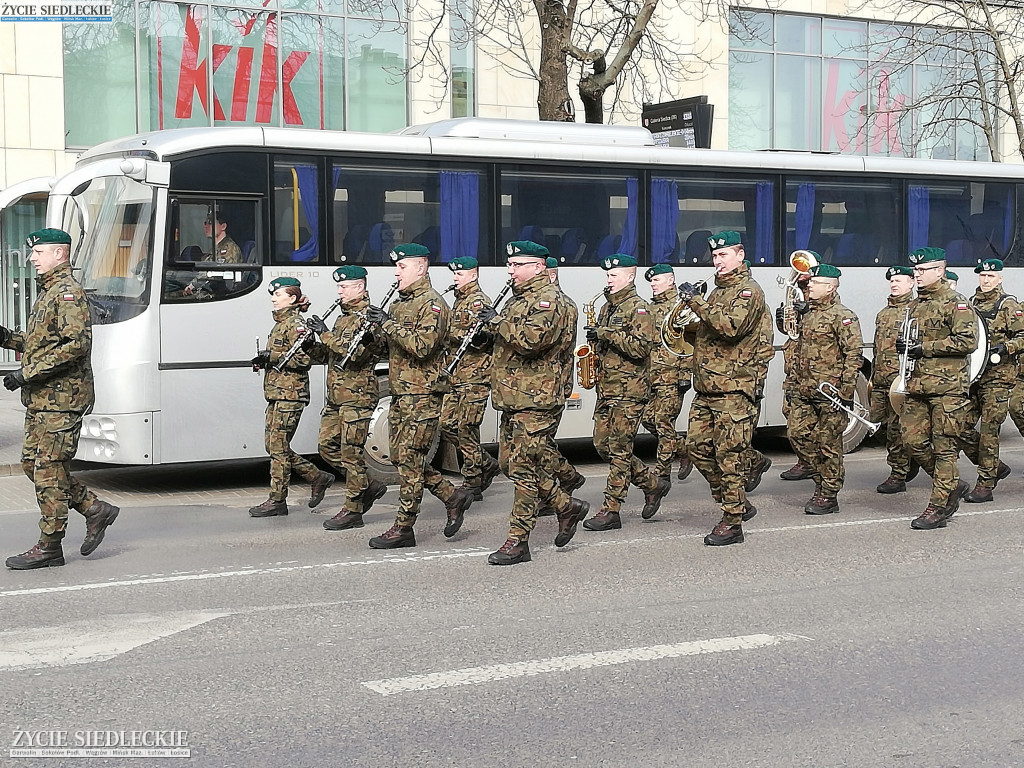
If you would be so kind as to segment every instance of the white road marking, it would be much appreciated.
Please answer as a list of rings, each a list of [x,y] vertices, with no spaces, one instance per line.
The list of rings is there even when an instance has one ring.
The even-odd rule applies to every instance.
[[[385,696],[401,693],[490,683],[511,678],[562,672],[636,662],[769,647],[788,640],[807,639],[796,635],[752,634],[748,635],[615,650],[461,669],[451,671],[363,682],[362,685]]]

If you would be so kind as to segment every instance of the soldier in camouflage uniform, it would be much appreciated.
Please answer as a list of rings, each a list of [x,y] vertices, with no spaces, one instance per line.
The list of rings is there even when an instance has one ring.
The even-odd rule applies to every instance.
[[[826,383],[835,388],[843,405],[852,410],[857,378],[862,361],[862,337],[858,317],[839,301],[838,289],[841,270],[829,264],[820,264],[812,268],[805,301],[796,303],[793,308],[800,314],[799,335],[794,351],[794,374],[796,385],[789,393],[788,438],[801,462],[812,467],[816,490],[804,508],[805,514],[820,515],[840,512],[837,495],[844,483],[842,437],[849,420],[848,413],[838,408],[819,391],[819,384]]]
[[[438,432],[443,398],[449,387],[443,372],[450,314],[448,306],[432,286],[428,274],[430,251],[420,244],[408,243],[395,246],[390,255],[395,264],[399,298],[392,302],[388,312],[373,306],[367,308],[367,318],[385,335],[389,349],[389,379],[392,398],[389,413],[391,460],[400,475],[399,510],[394,524],[388,531],[370,540],[370,548],[385,549],[416,546],[414,527],[425,488],[445,504],[448,519],[443,534],[448,538],[454,537],[463,524],[465,512],[473,501],[473,493],[467,489],[457,488],[430,465],[429,459]]]
[[[528,542],[541,503],[549,503],[556,511],[559,528],[555,541],[556,546],[566,546],[590,507],[586,502],[573,498],[562,489],[549,470],[549,444],[565,403],[563,366],[566,346],[575,333],[567,307],[545,272],[548,249],[531,241],[514,241],[507,244],[509,274],[513,282],[513,294],[503,307],[501,316],[492,308],[485,308],[480,315],[493,339],[491,386],[492,403],[501,413],[499,456],[515,486],[508,538],[502,546],[487,558],[492,565],[510,565],[531,560]]]
[[[952,290],[943,278],[946,263],[944,249],[928,247],[915,250],[909,258],[914,267],[918,296],[910,305],[912,320],[916,322],[919,336],[915,339],[897,338],[897,352],[916,362],[907,380],[907,393],[900,419],[906,448],[910,455],[934,480],[930,501],[924,512],[912,522],[912,528],[926,530],[944,527],[970,486],[959,480],[957,464],[959,440],[967,429],[970,410],[969,387],[969,356],[977,346],[977,321],[967,301]]]
[[[310,328],[320,336],[320,342],[309,351],[313,362],[328,365],[326,400],[321,416],[318,447],[320,456],[332,466],[344,473],[346,481],[346,498],[341,511],[323,523],[324,528],[331,531],[363,527],[363,517],[373,504],[387,492],[387,484],[368,477],[364,453],[371,417],[378,402],[378,386],[374,370],[376,364],[387,351],[382,339],[365,327],[364,318],[370,303],[366,288],[367,271],[359,265],[346,265],[335,270],[333,274],[341,302],[339,315],[332,330],[316,314],[307,321]],[[355,350],[348,358],[349,349]]]
[[[204,221],[204,232],[214,245],[210,253],[203,253],[202,260],[215,262],[219,264],[242,263],[242,255],[241,250],[237,244],[227,233],[227,223],[219,209],[216,214],[209,213]],[[183,295],[190,296],[194,294],[200,294],[211,287],[206,272],[192,280],[182,291]]]
[[[755,427],[759,419],[764,396],[764,389],[770,365],[775,356],[774,337],[771,314],[766,311],[760,320],[758,329],[759,345],[758,364],[755,388],[755,400],[757,411],[755,418]],[[772,466],[772,460],[751,445],[745,452],[742,461],[745,471],[745,480],[744,487],[747,494],[752,493],[760,484],[764,475]],[[750,268],[749,262],[745,262],[746,266]]]
[[[473,493],[475,500],[483,500],[483,493],[500,471],[498,462],[482,448],[480,440],[480,427],[485,414],[489,392],[491,353],[489,348],[476,348],[470,345],[455,367],[450,379],[450,391],[444,396],[440,424],[442,437],[456,448],[462,459],[463,487]],[[465,336],[476,324],[479,313],[483,308],[492,306],[492,302],[479,287],[479,262],[473,257],[462,257],[451,260],[448,265],[453,275],[455,295],[447,341],[449,352],[446,359],[450,360],[460,347]]]
[[[969,428],[964,437],[964,452],[978,468],[978,478],[975,488],[963,498],[970,504],[993,501],[993,491],[1000,480],[1009,476],[1011,469],[999,459],[999,431],[1008,414],[1010,394],[1016,377],[1016,361],[1018,353],[1024,348],[1024,311],[1014,297],[1008,295],[1002,290],[1003,274],[1003,261],[991,257],[981,262],[974,270],[979,276],[979,287],[970,302],[986,324],[990,357],[987,367],[971,389],[972,413],[968,418],[971,424],[980,417],[979,429]]]
[[[267,404],[265,426],[265,445],[271,460],[271,485],[268,500],[249,510],[250,516],[257,518],[288,515],[287,501],[291,473],[295,472],[311,483],[310,507],[315,507],[322,499],[327,489],[335,481],[332,474],[320,471],[309,461],[295,453],[290,446],[305,408],[310,401],[309,372],[312,362],[308,349],[314,341],[313,334],[299,314],[308,310],[310,301],[302,294],[300,282],[296,278],[282,277],[270,281],[269,288],[275,323],[269,336],[267,349],[261,351],[251,360],[254,370],[264,369],[264,394]],[[284,359],[299,341],[303,342],[288,360]]]
[[[87,530],[80,552],[85,556],[95,551],[120,509],[101,500],[70,474],[70,463],[77,450],[84,415],[91,411],[95,400],[90,356],[92,340],[90,310],[84,291],[73,278],[69,258],[71,237],[61,230],[45,229],[30,233],[26,243],[37,277],[38,291],[25,333],[0,327],[0,346],[22,353],[20,369],[5,376],[2,383],[10,392],[21,388],[21,400],[26,409],[22,464],[23,471],[33,483],[41,516],[39,541],[32,549],[6,559],[7,568],[22,570],[65,565],[62,545],[70,506],[85,516]]]
[[[890,294],[885,307],[876,314],[873,347],[872,389],[870,399],[870,420],[884,425],[887,454],[887,462],[890,468],[890,476],[875,488],[878,493],[891,494],[906,491],[906,483],[917,475],[920,466],[912,462],[903,442],[899,414],[892,406],[889,395],[893,383],[899,376],[899,360],[896,350],[896,341],[914,297],[913,292],[914,285],[913,270],[905,266],[892,266],[886,272],[886,278],[889,282]]]
[[[655,514],[671,487],[670,477],[649,469],[634,453],[634,443],[644,409],[651,397],[650,378],[650,354],[655,341],[654,324],[646,302],[635,291],[636,258],[625,254],[612,254],[601,262],[607,274],[604,303],[599,313],[596,326],[586,328],[587,339],[595,351],[597,401],[594,414],[594,445],[600,456],[610,464],[601,511],[582,524],[587,530],[601,531],[621,528],[620,510],[631,484],[641,488],[646,496],[641,518],[648,519]]]
[[[776,310],[776,325],[780,333],[785,334],[785,341],[782,347],[782,352],[784,371],[782,414],[784,419],[788,419],[789,405],[789,394],[796,385],[793,373],[793,356],[796,345],[796,340],[788,336],[784,315],[785,307],[781,304]],[[780,473],[780,478],[789,481],[798,481],[810,478],[813,472],[812,468],[802,463],[798,458],[794,465]],[[799,273],[796,280],[797,286],[805,297],[810,274]],[[820,257],[815,251],[808,251],[816,261],[820,261]],[[800,316],[796,315],[796,321],[798,326]]]
[[[716,272],[715,288],[705,300],[698,285],[683,283],[679,289],[680,298],[700,317],[696,327],[691,368],[696,395],[690,409],[687,450],[696,468],[709,482],[713,496],[722,506],[723,518],[703,540],[710,546],[722,546],[744,541],[741,523],[756,514],[756,509],[745,498],[743,455],[751,443],[757,412],[756,393],[761,345],[759,330],[766,310],[763,293],[744,264],[744,250],[739,233],[732,231],[723,231],[709,238]]]

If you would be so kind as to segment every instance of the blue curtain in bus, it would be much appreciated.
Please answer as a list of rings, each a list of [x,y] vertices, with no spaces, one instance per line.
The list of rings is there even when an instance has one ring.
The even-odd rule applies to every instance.
[[[441,255],[445,262],[458,257],[477,257],[479,238],[479,175],[474,172],[441,171]]]
[[[311,231],[311,237],[296,250],[292,251],[291,262],[306,262],[316,260],[318,256],[319,234],[318,212],[319,207],[316,166],[298,165],[294,168],[296,175],[302,208]]]
[[[756,209],[755,264],[773,264],[774,260],[772,252],[774,241],[774,222],[773,209],[774,195],[772,182],[764,181],[756,183]]]
[[[908,191],[908,227],[909,249],[910,251],[929,246],[928,240],[930,225],[930,197],[928,188],[921,186],[909,186]]]
[[[797,204],[795,216],[795,239],[794,250],[807,249],[812,232],[813,220],[815,209],[815,185],[810,183],[799,184],[797,196]]]
[[[638,207],[638,178],[627,178],[626,182],[627,188],[627,211],[626,220],[622,229],[619,252],[636,257],[638,245],[638,229],[637,225],[638,217],[637,211]]]
[[[671,180],[654,178],[651,185],[651,263],[668,263],[676,247],[677,229],[679,215],[677,182]]]

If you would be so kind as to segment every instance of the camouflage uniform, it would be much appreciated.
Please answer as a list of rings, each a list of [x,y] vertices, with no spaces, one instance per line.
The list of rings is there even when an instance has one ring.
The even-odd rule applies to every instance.
[[[565,404],[571,397],[574,389],[575,375],[575,353],[576,331],[579,313],[577,307],[568,294],[555,283],[554,287],[561,302],[566,325],[571,331],[563,335],[560,354],[560,372],[562,397],[559,402],[557,417],[552,428],[547,431],[544,463],[547,470],[563,488],[570,486],[578,479],[582,480],[577,470],[559,451],[555,439],[558,427],[565,409]]]
[[[63,262],[37,277],[37,294],[25,332],[12,331],[2,346],[22,353],[22,372],[27,382],[21,387],[21,401],[26,409],[22,469],[34,485],[40,516],[40,543],[58,544],[65,535],[69,506],[89,518],[98,498],[70,474],[70,464],[77,450],[84,415],[91,411],[95,400],[90,356],[92,339],[90,311],[84,291],[74,279],[70,265]]]
[[[756,412],[755,417],[755,427],[759,419],[769,367],[775,355],[774,342],[774,329],[770,312],[766,310],[761,319],[758,330],[759,341],[760,345],[757,360],[758,367],[756,376],[755,397]],[[745,476],[750,480],[756,473],[763,473],[771,465],[771,461],[763,454],[751,445],[744,453],[742,461]]]
[[[862,336],[858,318],[841,303],[835,292],[809,302],[809,311],[800,319],[799,334],[793,353],[794,387],[789,394],[788,437],[801,463],[813,468],[812,478],[824,499],[834,499],[843,485],[845,477],[842,446],[842,436],[849,420],[849,416],[830,402],[817,390],[820,383],[826,382],[838,389],[840,399],[853,400],[861,361]]]
[[[450,380],[451,390],[444,396],[440,420],[441,432],[445,440],[456,446],[463,460],[462,471],[466,487],[479,490],[483,484],[484,467],[494,464],[494,459],[481,448],[480,427],[485,415],[489,390],[491,359],[490,349],[476,349],[470,345],[459,361]],[[476,324],[479,313],[483,308],[492,306],[492,302],[480,289],[478,282],[474,281],[456,289],[447,342],[449,360],[460,346],[464,337]]]
[[[870,420],[884,425],[888,464],[891,470],[891,477],[897,481],[906,481],[911,468],[910,457],[903,443],[899,414],[893,409],[889,396],[890,388],[899,375],[899,357],[896,351],[895,344],[913,298],[913,293],[909,292],[901,296],[889,296],[887,305],[876,314],[873,344],[874,352],[871,383],[872,387],[870,398]]]
[[[658,340],[657,331],[662,325],[666,316],[676,304],[677,298],[675,291],[667,290],[653,297],[648,308],[650,314],[653,334],[650,357],[650,381],[652,392],[640,418],[643,426],[657,438],[656,473],[663,477],[670,477],[673,462],[679,455],[681,441],[676,431],[676,424],[682,408],[684,394],[689,385],[689,358],[680,358],[670,351]]]
[[[241,250],[234,240],[229,237],[225,236],[220,242],[215,244],[213,252],[205,256],[210,260],[219,263],[240,263],[242,260]]]
[[[390,446],[391,460],[400,475],[399,509],[396,519],[396,526],[412,528],[416,521],[425,488],[446,504],[455,493],[455,487],[429,464],[430,452],[438,435],[439,422],[444,394],[448,391],[448,383],[442,372],[444,365],[444,343],[448,333],[450,314],[448,306],[432,287],[427,275],[401,290],[389,308],[389,316],[382,325],[389,347],[389,379],[392,398],[389,413]]]
[[[695,466],[708,481],[713,495],[722,505],[724,524],[732,526],[741,526],[745,505],[743,454],[750,445],[757,413],[755,398],[758,380],[761,343],[759,331],[766,309],[762,290],[752,278],[748,267],[742,265],[729,273],[715,277],[716,288],[706,299],[695,295],[689,305],[698,316],[691,368],[696,395],[690,409],[686,449]]]
[[[374,369],[385,350],[381,340],[372,338],[358,345],[354,354],[343,370],[338,366],[347,353],[353,338],[363,325],[365,312],[370,303],[366,294],[349,304],[342,304],[333,329],[321,335],[321,342],[313,347],[310,354],[316,363],[327,363],[327,388],[325,405],[321,415],[319,435],[319,454],[331,465],[344,471],[346,479],[346,498],[341,512],[356,515],[363,513],[362,495],[369,482],[364,455],[370,419],[378,402],[378,387]]]
[[[280,372],[274,369],[301,335],[312,336],[301,319],[298,305],[272,311],[275,324],[270,334],[267,348],[270,355],[264,378],[264,395],[267,402],[265,429],[265,446],[271,460],[271,483],[269,497],[272,502],[283,502],[287,499],[290,476],[293,471],[308,481],[313,481],[319,474],[319,470],[309,461],[295,453],[289,445],[297,430],[303,410],[310,400],[309,378],[308,373],[312,363],[311,356],[305,348],[299,348]]]
[[[907,383],[908,392],[900,419],[904,444],[912,460],[917,462],[934,480],[929,504],[944,509],[958,487],[958,441],[966,429],[969,410],[969,355],[977,346],[977,319],[965,299],[941,280],[929,286],[918,288],[918,296],[910,305],[912,319],[917,321],[924,357],[916,361]]]

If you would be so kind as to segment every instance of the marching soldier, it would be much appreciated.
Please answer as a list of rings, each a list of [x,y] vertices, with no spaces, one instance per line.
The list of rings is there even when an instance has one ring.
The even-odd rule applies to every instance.
[[[979,287],[971,300],[975,310],[984,320],[987,327],[990,361],[977,382],[971,388],[972,414],[969,418],[973,424],[975,415],[981,418],[979,428],[969,428],[965,435],[964,453],[979,467],[976,487],[963,498],[971,504],[993,501],[993,491],[1000,480],[1009,476],[1011,468],[999,459],[999,431],[1009,409],[1009,402],[1017,372],[1015,363],[1018,354],[1024,347],[1024,312],[1016,300],[1003,291],[1003,261],[992,257],[981,262],[974,270],[979,276]]]
[[[500,471],[498,462],[481,447],[480,428],[486,409],[489,392],[491,353],[489,349],[475,348],[471,345],[463,355],[450,379],[450,390],[444,397],[441,414],[441,432],[444,439],[456,447],[462,458],[463,487],[471,492],[475,500],[483,500],[483,493]],[[477,317],[483,308],[492,306],[492,302],[479,287],[479,266],[476,258],[464,257],[451,260],[447,266],[452,272],[455,290],[455,300],[452,308],[448,339],[449,353],[454,354],[465,336],[477,322]]]
[[[911,304],[911,317],[918,327],[918,339],[897,339],[897,352],[916,362],[907,382],[907,395],[900,418],[904,443],[909,454],[934,480],[930,501],[923,513],[912,522],[911,528],[929,530],[946,526],[970,486],[960,480],[957,465],[958,441],[965,432],[970,409],[969,388],[969,355],[977,346],[977,326],[974,314],[967,302],[943,280],[946,263],[944,249],[929,247],[915,250],[908,258],[913,265],[918,296]]]
[[[843,462],[842,436],[848,421],[848,413],[837,407],[818,390],[822,383],[834,387],[842,404],[852,410],[857,377],[862,361],[861,351],[862,337],[857,316],[839,302],[838,291],[841,270],[829,264],[820,264],[810,270],[811,276],[807,288],[807,302],[797,302],[794,308],[800,314],[799,335],[793,354],[795,388],[790,393],[787,435],[801,462],[813,469],[812,478],[815,482],[815,493],[804,508],[805,514],[818,515],[840,512],[837,496],[846,477]]]
[[[430,450],[438,433],[442,403],[449,386],[443,374],[444,348],[450,317],[448,306],[430,284],[428,273],[430,251],[421,244],[409,243],[396,246],[389,256],[395,264],[399,295],[387,311],[371,305],[366,310],[367,318],[386,338],[389,349],[389,379],[392,398],[389,413],[391,460],[400,475],[399,509],[394,526],[369,541],[370,548],[386,549],[416,546],[414,528],[425,488],[445,504],[448,520],[443,532],[446,538],[454,537],[463,524],[465,512],[473,501],[473,491],[456,487],[429,464]]]
[[[755,426],[760,417],[769,366],[775,355],[774,340],[774,331],[770,314],[766,311],[761,318],[758,330],[759,346],[758,362],[755,390],[755,402],[757,409],[755,417]],[[772,465],[772,460],[751,445],[746,450],[742,461],[745,468],[745,491],[748,495],[758,487],[764,475]],[[744,262],[749,269],[749,262]]]
[[[21,352],[21,368],[3,377],[4,388],[12,392],[20,388],[22,404],[26,407],[22,470],[33,483],[41,514],[39,542],[26,552],[5,559],[7,568],[24,570],[65,565],[61,541],[65,536],[69,506],[86,517],[86,534],[80,550],[83,557],[91,554],[103,540],[106,528],[113,524],[119,513],[119,508],[97,498],[95,494],[70,474],[70,463],[78,448],[83,416],[91,411],[95,400],[90,356],[92,339],[90,309],[85,293],[73,276],[69,260],[71,236],[60,229],[42,229],[29,234],[26,243],[37,278],[38,291],[25,332],[0,327],[0,346]]]
[[[562,489],[549,470],[548,445],[564,406],[564,363],[567,338],[575,337],[575,326],[571,325],[567,307],[545,273],[547,248],[531,241],[513,241],[507,245],[509,273],[513,282],[512,297],[505,303],[500,318],[494,308],[484,308],[480,315],[493,339],[491,394],[494,405],[501,413],[499,457],[515,487],[508,538],[502,546],[488,557],[488,564],[509,565],[530,561],[529,537],[535,525],[539,505],[543,502],[554,507],[559,523],[554,545],[561,547],[568,544],[589,509],[587,502],[573,498]]]
[[[375,365],[386,351],[381,339],[368,329],[358,342],[355,337],[364,327],[364,316],[370,304],[366,288],[367,271],[359,265],[346,265],[335,270],[333,275],[341,302],[333,330],[329,330],[325,322],[314,314],[308,321],[309,327],[319,335],[321,340],[310,352],[316,362],[328,365],[326,401],[321,418],[319,436],[319,453],[327,463],[345,473],[346,497],[341,511],[323,523],[324,529],[333,531],[364,527],[363,517],[373,504],[387,492],[387,484],[368,477],[364,454],[371,416],[378,402],[378,387],[374,371]],[[350,348],[355,351],[346,362]]]
[[[600,456],[610,464],[602,508],[598,514],[582,523],[587,530],[601,531],[621,528],[620,511],[631,483],[645,491],[645,502],[641,515],[644,520],[652,517],[671,488],[670,477],[651,470],[633,452],[635,438],[645,405],[651,396],[649,372],[650,355],[654,340],[654,327],[647,303],[637,295],[635,288],[636,258],[625,254],[613,254],[603,260],[602,267],[607,273],[606,299],[597,318],[597,326],[586,328],[587,340],[596,350],[597,398],[594,415],[594,445]]]
[[[714,290],[705,299],[697,285],[685,283],[679,287],[680,298],[698,315],[691,371],[696,395],[690,408],[687,450],[696,468],[709,481],[713,498],[722,505],[723,518],[703,540],[709,546],[730,545],[744,540],[741,524],[757,513],[745,496],[742,457],[751,442],[757,411],[755,400],[761,340],[758,328],[766,311],[763,293],[744,264],[744,249],[738,232],[724,231],[709,238],[716,273]]]
[[[911,461],[903,442],[899,415],[892,406],[889,396],[890,387],[899,375],[899,360],[896,350],[896,341],[913,298],[914,279],[912,268],[904,266],[892,266],[885,272],[890,292],[887,303],[876,315],[873,347],[874,353],[870,402],[871,420],[884,425],[887,454],[887,462],[890,467],[890,476],[875,488],[877,492],[883,494],[892,494],[906,491],[906,483],[917,475],[920,467]]]
[[[790,394],[795,386],[795,382],[793,361],[794,351],[797,342],[788,336],[784,320],[784,305],[780,305],[776,310],[776,325],[779,331],[787,336],[782,348],[784,371],[782,410],[783,418],[788,420]],[[811,478],[813,471],[812,467],[803,464],[798,457],[796,463],[788,469],[780,473],[780,478],[789,481],[798,481]],[[810,275],[802,273],[797,277],[797,285],[805,296]],[[819,264],[822,258],[814,251],[808,251]],[[797,314],[797,323],[799,323],[800,314]]]
[[[958,274],[947,269],[946,269],[943,276],[952,291],[957,292],[958,290]]]
[[[289,444],[296,432],[303,412],[310,399],[308,372],[312,363],[308,348],[313,344],[313,335],[299,314],[309,309],[309,301],[302,293],[300,281],[291,277],[281,277],[270,281],[269,288],[275,323],[269,336],[267,349],[261,351],[251,360],[254,370],[264,369],[264,395],[267,402],[265,429],[266,448],[271,460],[271,484],[268,500],[249,509],[249,516],[256,518],[288,515],[287,499],[291,475],[293,471],[311,483],[310,508],[317,506],[334,480],[334,475],[318,470],[315,465],[293,451]],[[288,360],[289,352],[301,343]]]

